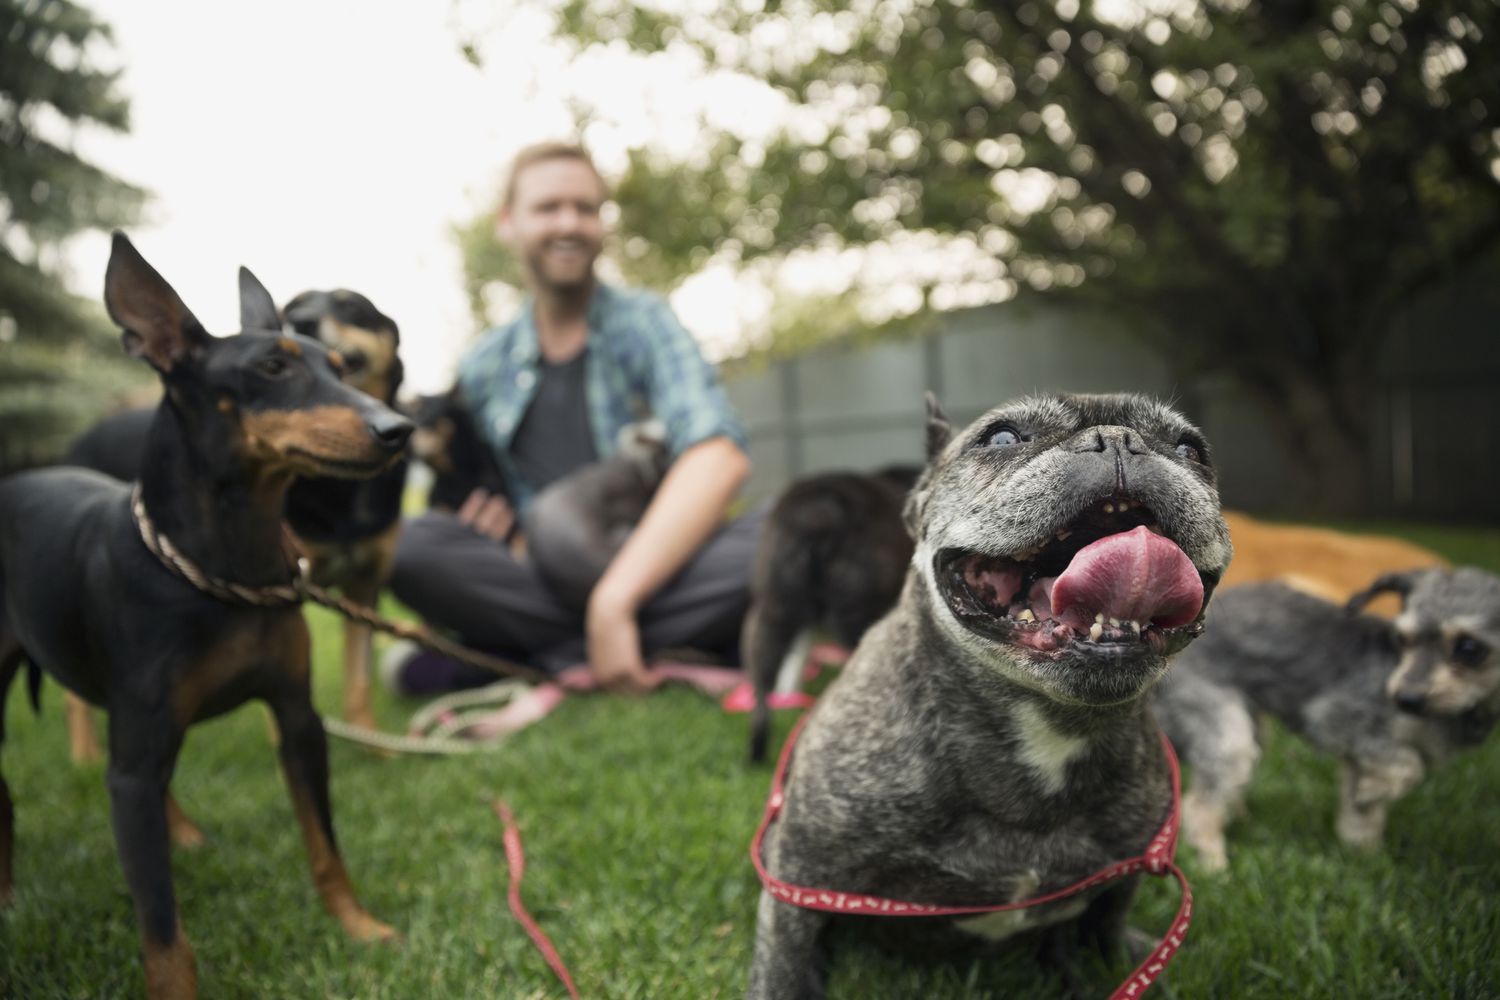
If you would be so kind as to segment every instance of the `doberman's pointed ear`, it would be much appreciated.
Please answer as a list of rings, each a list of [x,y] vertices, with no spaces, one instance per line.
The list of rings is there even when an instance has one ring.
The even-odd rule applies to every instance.
[[[953,427],[933,392],[929,391],[924,394],[927,414],[926,427],[926,444],[927,458],[929,462],[936,458],[953,437]]]
[[[145,360],[160,372],[168,373],[178,364],[193,357],[208,344],[209,336],[175,291],[140,254],[124,234],[117,231],[113,235],[111,255],[105,276],[105,302],[109,315],[123,330],[122,343],[127,354]]]
[[[238,273],[241,331],[253,330],[279,332],[282,328],[282,322],[273,298],[263,285],[248,268],[241,266]]]

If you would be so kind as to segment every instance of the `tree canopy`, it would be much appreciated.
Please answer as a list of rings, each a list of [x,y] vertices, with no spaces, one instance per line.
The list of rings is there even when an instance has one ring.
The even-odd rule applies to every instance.
[[[128,101],[118,93],[117,72],[99,67],[111,39],[109,28],[86,9],[68,0],[0,0],[0,469],[56,455],[67,435],[100,409],[102,397],[141,378],[106,335],[113,331],[96,300],[74,297],[61,281],[61,244],[82,229],[123,227],[133,221],[145,194],[141,190],[112,176],[80,157],[72,146],[78,129],[95,127],[118,131],[128,128]]]
[[[1184,373],[1226,371],[1260,400],[1288,442],[1325,473],[1344,507],[1369,481],[1362,428],[1376,351],[1395,306],[1475,260],[1491,259],[1500,239],[1500,6],[1492,0],[854,0],[747,0],[721,5],[564,0],[556,7],[559,34],[580,47],[626,45],[640,53],[693,53],[707,70],[734,72],[765,82],[786,102],[785,125],[769,136],[705,126],[702,153],[683,160],[638,148],[617,190],[624,265],[631,275],[666,284],[716,258],[746,265],[816,247],[869,247],[918,232],[964,246],[991,267],[971,269],[962,280],[990,284],[1001,299],[1016,289],[1103,301],[1171,355]],[[936,302],[944,282],[933,278],[925,289]]]

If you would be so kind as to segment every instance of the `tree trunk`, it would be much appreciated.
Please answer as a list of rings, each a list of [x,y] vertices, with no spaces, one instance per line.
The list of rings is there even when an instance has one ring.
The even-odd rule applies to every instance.
[[[1321,515],[1368,515],[1380,511],[1385,505],[1375,491],[1376,482],[1371,417],[1374,381],[1367,373],[1354,373],[1337,382],[1286,359],[1267,359],[1265,366],[1239,375],[1269,419],[1286,456],[1297,465],[1295,479],[1300,485],[1296,508]]]

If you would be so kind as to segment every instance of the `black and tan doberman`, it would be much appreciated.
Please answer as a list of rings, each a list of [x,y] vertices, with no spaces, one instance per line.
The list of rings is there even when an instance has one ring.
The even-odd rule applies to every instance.
[[[400,460],[373,477],[358,480],[334,476],[299,477],[287,494],[284,516],[300,547],[310,558],[312,581],[324,587],[341,589],[349,599],[372,608],[391,573],[408,465]],[[323,344],[341,359],[341,380],[392,408],[403,377],[397,324],[362,294],[344,289],[302,292],[286,303],[281,314],[295,332]],[[128,482],[140,478],[147,440],[155,414],[155,407],[123,411],[104,418],[75,440],[63,462],[94,469]],[[365,728],[376,728],[370,702],[371,629],[353,619],[345,624],[343,718]],[[71,755],[80,764],[102,757],[86,703],[70,695],[67,700]],[[200,838],[189,823],[174,823],[173,834],[177,842],[192,845]]]
[[[124,349],[157,369],[166,392],[152,424],[138,490],[95,472],[63,468],[25,473],[0,483],[0,704],[23,660],[38,668],[110,714],[107,783],[117,847],[143,940],[148,996],[191,997],[197,993],[195,960],[178,918],[169,858],[168,787],[187,727],[256,698],[268,703],[281,735],[280,758],[322,903],[352,937],[373,941],[395,935],[359,904],[337,848],[331,819],[326,738],[309,696],[309,635],[295,598],[269,608],[209,596],[189,571],[259,593],[284,592],[296,573],[280,515],[295,475],[375,476],[400,458],[411,423],[340,380],[339,357],[311,339],[282,335],[273,300],[247,270],[240,270],[242,333],[224,338],[210,337],[173,290],[121,234],[116,234],[105,282],[105,305],[123,332]],[[0,779],[0,901],[12,891],[13,815],[9,791]],[[176,571],[144,543],[148,534],[177,555]]]

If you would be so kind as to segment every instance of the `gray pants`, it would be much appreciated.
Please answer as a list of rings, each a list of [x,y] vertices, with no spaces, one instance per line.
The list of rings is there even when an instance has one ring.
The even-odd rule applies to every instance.
[[[500,655],[514,657],[553,672],[586,661],[584,616],[564,606],[550,591],[532,565],[516,560],[505,546],[478,534],[449,513],[432,512],[406,522],[398,543],[391,586],[395,596],[430,623],[453,632],[466,644]],[[644,655],[648,657],[658,650],[685,647],[733,656],[748,603],[752,559],[767,509],[764,505],[733,520],[720,529],[678,573],[641,608],[638,618]],[[484,673],[475,683],[494,678]]]

